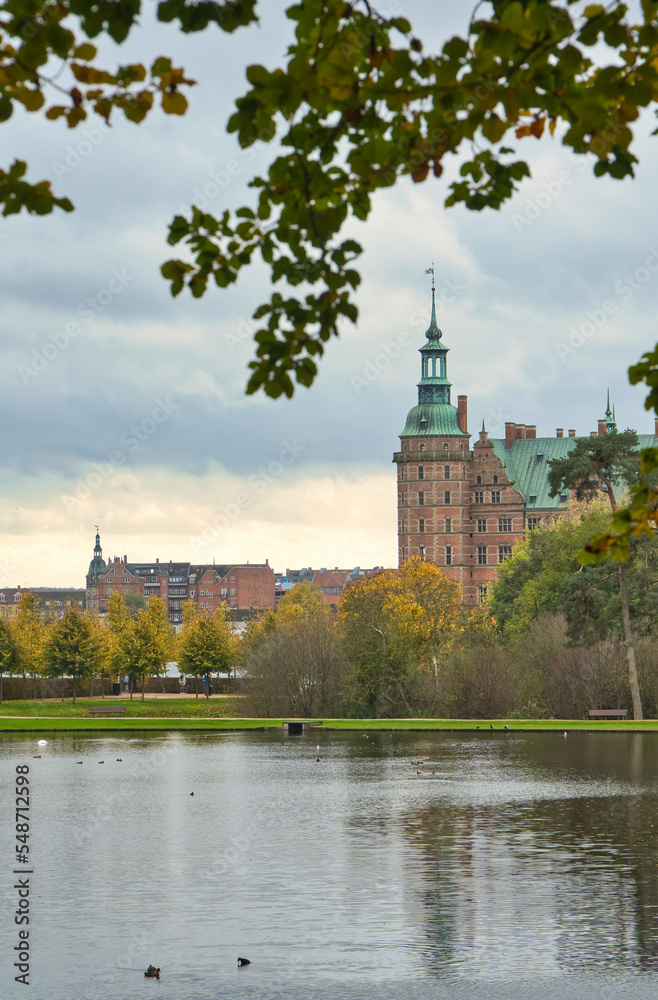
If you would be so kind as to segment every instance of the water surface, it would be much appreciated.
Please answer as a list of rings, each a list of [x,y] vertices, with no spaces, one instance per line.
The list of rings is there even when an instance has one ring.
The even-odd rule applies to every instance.
[[[299,738],[272,733],[123,735],[47,734],[48,746],[39,748],[36,734],[6,735],[0,740],[2,877],[0,881],[1,999],[30,996],[35,1000],[95,1000],[243,998],[453,998],[656,997],[658,973],[658,736],[651,734],[533,734],[344,733],[316,730]],[[13,782],[17,763],[30,767],[31,971],[29,992],[14,980],[12,949],[18,942],[15,923]],[[160,982],[143,979],[150,962],[163,969]],[[237,956],[251,958],[251,966],[238,970]]]

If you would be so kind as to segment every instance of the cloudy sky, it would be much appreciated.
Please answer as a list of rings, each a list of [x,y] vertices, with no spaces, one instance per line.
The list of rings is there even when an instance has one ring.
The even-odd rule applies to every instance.
[[[447,179],[414,186],[409,179],[378,195],[369,223],[351,225],[364,247],[359,323],[328,348],[316,385],[290,401],[245,397],[252,311],[270,295],[266,271],[256,266],[229,291],[210,290],[200,302],[184,295],[173,301],[158,266],[173,253],[166,243],[167,224],[176,212],[205,196],[211,212],[252,202],[248,181],[272,152],[270,147],[243,152],[224,130],[249,63],[281,64],[290,33],[280,0],[268,0],[261,25],[227,36],[215,30],[187,38],[144,17],[144,25],[120,51],[108,47],[109,63],[169,54],[197,80],[185,119],[155,113],[139,128],[118,118],[110,130],[92,122],[74,131],[21,113],[2,126],[4,167],[16,156],[29,160],[31,180],[46,176],[77,205],[73,215],[0,218],[0,268],[3,438],[1,483],[0,586],[83,586],[98,522],[105,556],[128,554],[130,560],[269,561],[272,567],[396,565],[396,488],[392,456],[408,409],[416,403],[420,345],[429,320],[430,296],[426,267],[436,263],[438,319],[448,346],[453,393],[467,393],[471,434],[485,421],[492,436],[502,436],[505,420],[537,424],[539,436],[554,436],[556,426],[587,434],[602,415],[609,386],[620,426],[650,432],[654,417],[643,409],[643,389],[629,387],[625,371],[656,339],[655,303],[658,290],[657,186],[650,118],[640,125],[640,164],[635,181],[594,180],[588,161],[576,161],[549,137],[520,144],[534,174],[501,212],[476,213],[443,208]],[[399,2],[430,50],[464,26],[459,12],[432,0]],[[215,179],[231,173],[221,191]]]

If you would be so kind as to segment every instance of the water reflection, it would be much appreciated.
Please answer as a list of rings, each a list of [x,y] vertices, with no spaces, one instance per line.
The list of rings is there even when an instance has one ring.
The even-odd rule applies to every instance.
[[[2,843],[13,844],[12,783],[16,761],[30,764],[34,897],[34,995],[49,1000],[129,1000],[145,995],[144,969],[152,962],[164,970],[158,989],[179,1000],[221,996],[268,997],[548,997],[604,995],[644,998],[653,995],[658,949],[658,896],[655,830],[658,781],[658,741],[656,735],[596,734],[369,734],[322,733],[293,739],[270,733],[118,736],[52,736],[38,761],[33,737],[5,736],[0,740]],[[0,894],[3,955],[13,948],[11,854]],[[9,970],[3,1000],[23,995]],[[238,953],[253,960],[248,968],[237,970]]]

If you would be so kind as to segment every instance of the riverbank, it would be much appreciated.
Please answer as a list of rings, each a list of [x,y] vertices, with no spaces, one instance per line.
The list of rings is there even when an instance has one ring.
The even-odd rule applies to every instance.
[[[75,704],[56,700],[19,701],[6,702],[0,705],[0,732],[125,731],[147,731],[188,730],[221,731],[255,729],[281,729],[285,719],[248,718],[240,714],[240,699],[224,696],[214,696],[208,699],[173,698],[119,699],[78,699]],[[658,732],[658,719],[639,721],[630,720],[498,719],[488,720],[428,719],[333,719],[315,720],[315,725],[327,730],[352,730],[364,733],[382,731],[514,732],[545,731],[585,731]],[[107,708],[119,704],[126,709],[125,714],[101,717],[89,715],[92,707]]]

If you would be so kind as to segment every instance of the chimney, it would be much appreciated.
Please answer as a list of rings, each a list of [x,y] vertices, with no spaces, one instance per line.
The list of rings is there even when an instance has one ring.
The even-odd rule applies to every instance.
[[[600,419],[598,422],[598,433],[597,431],[598,436],[604,436],[607,432],[607,423],[605,419]]]
[[[458,414],[457,416],[459,425],[462,432],[467,433],[467,395],[458,395]]]
[[[591,431],[590,434],[591,437],[598,436],[598,432],[596,431]]]
[[[556,438],[560,439],[564,437],[564,429],[562,428],[557,428],[556,431]]]
[[[570,429],[569,428],[568,433],[569,438],[575,438],[576,436],[576,429]]]
[[[506,449],[510,448],[512,443],[515,438],[515,431],[516,425],[512,422],[505,422],[505,447]]]
[[[123,557],[123,561],[126,565],[127,563],[127,556],[125,553]]]
[[[157,566],[159,563],[159,557],[158,558],[157,556],[155,561]]]
[[[528,425],[526,429],[526,439],[536,439],[536,425]]]
[[[521,425],[517,425],[516,430],[516,436],[518,439],[525,440],[526,438],[526,429],[527,429],[525,424]]]
[[[169,566],[169,570],[170,572],[173,571],[173,563],[170,559]]]

